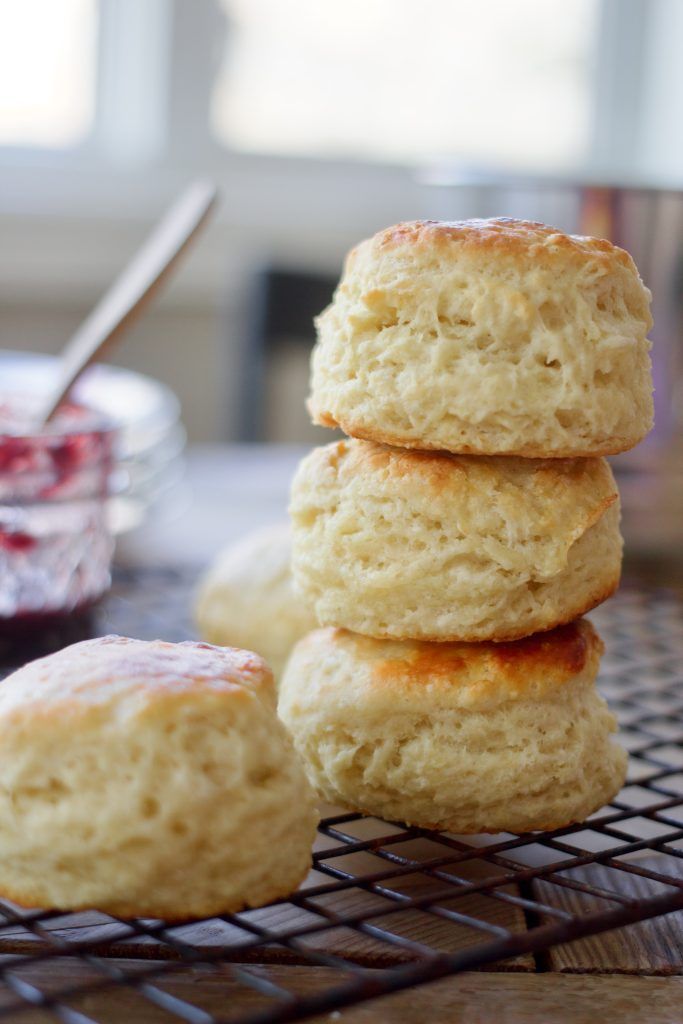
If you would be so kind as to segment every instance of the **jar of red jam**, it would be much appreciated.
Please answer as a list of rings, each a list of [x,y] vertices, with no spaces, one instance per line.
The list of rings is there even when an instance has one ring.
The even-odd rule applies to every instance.
[[[113,456],[116,428],[90,409],[68,403],[48,426],[36,430],[31,427],[31,398],[14,395],[0,398],[0,630],[6,634],[86,610],[109,588],[113,541],[108,522],[108,501],[113,479]]]

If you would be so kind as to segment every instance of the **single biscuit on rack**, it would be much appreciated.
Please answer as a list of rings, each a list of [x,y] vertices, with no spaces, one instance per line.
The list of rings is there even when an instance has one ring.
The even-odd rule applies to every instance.
[[[621,557],[618,492],[610,468],[604,459],[534,460],[506,457],[478,457],[409,451],[351,439],[314,450],[302,461],[292,484],[290,511],[293,525],[293,572],[295,585],[323,625],[335,625],[378,638],[479,641],[515,639],[571,621],[607,598],[619,584]]]
[[[610,739],[617,724],[594,686],[603,645],[590,623],[581,620],[554,631],[507,644],[437,644],[373,640],[339,629],[319,629],[300,641],[292,653],[280,688],[279,713],[291,732],[310,779],[324,799],[372,815],[421,827],[461,833],[549,830],[582,820],[616,795],[624,781],[627,754]]]
[[[223,550],[200,583],[195,606],[195,616],[200,635],[210,643],[240,647],[258,652],[270,665],[277,679],[280,675],[292,646],[316,625],[315,619],[300,597],[293,593],[291,577],[291,533],[288,523],[255,530]]]
[[[340,427],[349,435],[400,446],[475,454],[512,454],[528,457],[608,455],[631,448],[650,431],[653,419],[652,383],[647,334],[651,326],[650,297],[629,254],[605,240],[569,235],[543,224],[502,218],[456,222],[418,221],[391,226],[351,251],[332,303],[317,320],[318,341],[313,354],[309,407],[315,423]]]
[[[0,893],[23,905],[67,910],[93,908],[119,916],[156,917],[172,920],[207,916],[261,905],[294,890],[308,872],[316,823],[313,794],[284,727],[277,719],[272,675],[263,660],[249,652],[194,643],[145,642],[112,636],[83,642],[20,668],[0,686]]]

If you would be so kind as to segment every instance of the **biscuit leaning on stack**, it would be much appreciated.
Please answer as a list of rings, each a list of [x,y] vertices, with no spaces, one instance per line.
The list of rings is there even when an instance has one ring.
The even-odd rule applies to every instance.
[[[277,683],[293,645],[315,626],[315,618],[293,591],[291,576],[291,533],[289,524],[283,523],[253,530],[221,550],[200,580],[194,603],[194,616],[200,636],[209,643],[257,651],[270,666]]]
[[[615,795],[624,780],[626,756],[610,739],[617,725],[594,688],[603,645],[588,622],[574,621],[617,589],[621,559],[618,491],[604,455],[628,449],[642,439],[653,423],[649,353],[649,296],[629,255],[608,242],[566,235],[544,225],[500,219],[457,223],[419,222],[383,230],[351,253],[333,303],[319,318],[309,406],[316,422],[345,429],[352,439],[314,451],[302,463],[292,485],[294,583],[326,628],[308,636],[294,649],[281,686],[280,710],[316,788],[327,798],[367,813],[456,832],[529,830],[554,827],[581,820]]]

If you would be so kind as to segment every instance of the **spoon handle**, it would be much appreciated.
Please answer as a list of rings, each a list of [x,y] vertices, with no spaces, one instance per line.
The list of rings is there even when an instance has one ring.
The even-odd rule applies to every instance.
[[[39,413],[40,423],[47,423],[67,397],[77,378],[100,354],[104,348],[125,333],[165,281],[200,228],[206,221],[217,200],[217,189],[211,182],[197,181],[191,184],[167,212],[140,249],[72,337],[62,353],[57,380],[47,396]]]

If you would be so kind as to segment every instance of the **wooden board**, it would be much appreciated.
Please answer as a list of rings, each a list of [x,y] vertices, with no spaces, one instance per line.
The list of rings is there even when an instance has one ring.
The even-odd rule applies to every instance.
[[[683,911],[677,911],[667,915],[556,947],[547,952],[548,964],[551,970],[566,972],[599,972],[683,974]],[[592,865],[566,873],[570,878],[635,898],[645,898],[666,891],[664,886],[643,877],[601,865]],[[535,898],[574,913],[599,911],[615,904],[540,880],[534,883]],[[683,862],[666,858],[666,867],[662,865],[656,855],[633,859],[632,864],[683,876]],[[678,1019],[683,1019],[683,1008]]]
[[[347,1024],[500,1024],[595,1024],[596,1014],[605,1020],[628,1024],[670,1024],[680,1020],[683,1003],[683,978],[622,977],[533,974],[495,974],[467,973],[313,1018],[315,1024],[337,1021]],[[264,997],[231,980],[226,971],[209,973],[185,967],[178,973],[153,984],[169,997],[189,1002],[224,1020],[237,1012],[254,1011],[265,1006]],[[166,1009],[157,1006],[131,988],[104,990],[64,1001],[70,1008],[104,1024],[168,1024],[179,1019],[172,1014],[172,1001]],[[287,967],[250,967],[251,972],[300,995],[315,993],[343,980],[336,971],[323,968]],[[22,972],[22,980],[56,996],[69,986],[93,981],[86,964],[53,960],[50,964],[34,965]],[[30,1010],[4,1018],[22,1024],[52,1024],[54,1017],[40,1010]],[[136,967],[121,961],[124,971]]]

